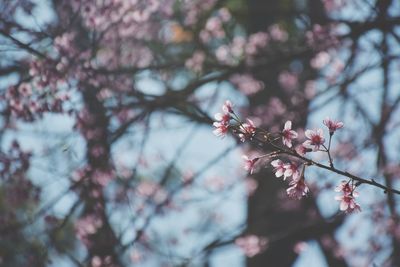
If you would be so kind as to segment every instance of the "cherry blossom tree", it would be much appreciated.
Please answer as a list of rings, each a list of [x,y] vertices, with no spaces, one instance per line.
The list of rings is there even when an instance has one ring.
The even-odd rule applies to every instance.
[[[321,249],[321,259],[329,266],[400,266],[399,192],[399,96],[397,85],[400,5],[393,0],[310,0],[306,1],[216,0],[17,0],[0,2],[1,147],[0,154],[0,263],[5,266],[57,266],[61,263],[71,266],[215,266],[215,257],[225,254],[224,249],[245,257],[247,266],[291,266],[308,251],[307,244],[314,244]],[[232,214],[224,217],[225,206],[235,194],[247,207],[247,218],[229,225]],[[196,152],[208,154],[209,162],[196,157],[190,162],[185,154],[199,132],[207,133]],[[238,164],[223,165],[235,151]],[[215,134],[215,142],[227,148],[220,153],[211,143]],[[165,145],[167,151],[156,151]]]

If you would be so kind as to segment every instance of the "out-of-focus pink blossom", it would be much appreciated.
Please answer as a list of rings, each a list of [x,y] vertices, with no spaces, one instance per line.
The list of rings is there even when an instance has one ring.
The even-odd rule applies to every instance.
[[[218,137],[224,138],[228,132],[230,126],[220,122],[214,122],[213,125],[216,129],[213,131],[214,135],[216,135]]]
[[[331,58],[329,54],[325,51],[321,51],[323,52],[319,52],[311,61],[310,64],[313,68],[318,69],[320,69],[326,66],[329,62]]]
[[[155,182],[151,181],[142,181],[137,187],[136,191],[139,196],[142,196],[148,198],[152,200],[156,203],[161,203],[165,201],[168,197],[168,195],[165,189],[159,184]]]
[[[269,39],[269,37],[267,33],[263,32],[257,32],[259,33],[255,33],[249,36],[248,41],[246,45],[245,50],[246,54],[250,56],[252,55],[256,55],[258,52],[260,50],[266,47],[268,43]]]
[[[263,89],[264,87],[264,83],[258,80],[254,79],[252,75],[248,74],[234,74],[230,79],[233,85],[234,85],[243,93],[247,95],[251,95],[256,93]]]
[[[251,159],[246,155],[243,155],[242,158],[243,158],[245,162],[244,167],[244,169],[250,173],[251,174],[253,173],[256,162],[260,159],[258,157]]]
[[[257,236],[255,235],[248,235],[246,236],[240,237],[235,240],[235,244],[240,248],[247,257],[253,257],[258,254],[262,252],[266,249],[268,244],[268,240],[266,238]]]
[[[227,99],[222,107],[223,112],[224,110],[224,113],[233,113],[233,104],[228,100]]]
[[[305,132],[305,136],[310,140],[306,140],[303,144],[305,147],[310,148],[314,151],[316,151],[320,149],[320,146],[324,144],[325,140],[323,134],[323,130],[321,129],[318,129],[314,130],[306,130]]]
[[[323,120],[324,125],[326,125],[328,127],[330,135],[333,135],[335,131],[341,128],[343,128],[344,124],[343,122],[333,120],[328,117],[327,118]]]
[[[202,51],[196,51],[193,55],[192,57],[187,60],[186,59],[185,65],[187,68],[192,70],[197,73],[198,73],[202,72],[203,66],[206,56],[204,52]]]
[[[228,125],[231,118],[230,114],[226,113],[219,113],[215,114],[215,117],[216,121],[221,123],[224,124]]]
[[[269,33],[271,37],[272,40],[276,41],[283,42],[287,41],[288,37],[288,34],[280,25],[276,24],[274,25],[272,25],[269,29]]]
[[[292,129],[292,123],[291,121],[287,121],[284,126],[284,128],[282,132],[282,141],[284,145],[290,148],[292,147],[292,140],[296,138],[297,138],[298,134],[293,130]]]
[[[312,150],[306,147],[302,144],[301,144],[297,146],[296,147],[295,149],[298,154],[304,156],[306,153],[311,151]]]
[[[97,215],[91,214],[92,215],[87,215],[83,217],[76,221],[75,226],[75,231],[78,238],[88,246],[89,242],[88,236],[96,233],[98,229],[102,227],[103,223],[103,222]]]

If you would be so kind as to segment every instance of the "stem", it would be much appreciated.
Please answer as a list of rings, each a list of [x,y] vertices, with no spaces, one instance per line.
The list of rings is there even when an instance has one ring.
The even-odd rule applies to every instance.
[[[333,160],[331,156],[330,151],[331,138],[331,136],[329,140],[328,149],[325,145],[321,145],[327,150],[324,152],[327,152],[329,160],[330,167],[334,167],[333,162]]]

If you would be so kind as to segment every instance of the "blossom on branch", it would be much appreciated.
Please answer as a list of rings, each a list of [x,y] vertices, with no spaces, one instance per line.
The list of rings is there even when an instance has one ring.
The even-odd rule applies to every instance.
[[[342,181],[340,185],[335,188],[335,191],[343,193],[343,195],[336,196],[335,199],[339,201],[340,201],[340,210],[349,213],[361,211],[361,209],[359,205],[355,202],[355,198],[358,197],[358,193],[359,192],[355,191],[355,186],[348,181]]]
[[[256,162],[260,159],[257,157],[252,159],[251,160],[248,156],[244,155],[241,157],[243,158],[245,162],[244,167],[244,169],[250,173],[251,174],[253,173]]]
[[[275,176],[279,178],[279,177],[283,176],[285,171],[286,171],[285,164],[279,159],[277,159],[273,161],[272,160],[271,164],[274,168]],[[286,177],[283,178],[286,179]]]
[[[241,132],[239,135],[241,141],[244,142],[247,140],[250,140],[255,135],[256,131],[256,127],[253,121],[247,118],[246,120],[247,122],[242,124],[240,128]]]
[[[299,172],[297,164],[290,162],[286,164],[284,164],[285,171],[284,172],[284,180],[288,177],[292,177],[293,180],[298,180],[300,176],[300,172]]]
[[[287,121],[284,126],[284,128],[281,134],[282,134],[282,141],[284,145],[290,148],[292,147],[292,140],[296,138],[297,138],[298,134],[293,130],[292,129],[292,123],[291,121]]]
[[[213,125],[216,129],[212,132],[218,137],[222,137],[221,138],[225,137],[228,132],[230,126],[220,122],[214,122]]]
[[[232,108],[233,106],[230,101],[227,100],[223,106],[222,107],[223,113],[219,113],[215,114],[215,120],[217,121],[212,124],[216,128],[213,132],[216,136],[224,138],[228,132],[230,123],[231,117],[230,113],[234,113]]]
[[[314,130],[307,130],[305,131],[305,135],[308,139],[303,144],[306,148],[310,148],[314,151],[318,151],[320,148],[320,146],[324,144],[325,140],[324,136],[323,135],[323,130],[321,129],[318,129]]]
[[[292,180],[289,185],[291,186],[287,189],[287,193],[289,197],[293,198],[300,199],[305,196],[306,196],[309,191],[309,189],[305,182],[304,177],[303,177],[296,180]]]
[[[227,99],[222,107],[222,111],[223,109],[224,113],[228,114],[229,113],[233,113],[233,104],[228,100]]]
[[[298,145],[295,149],[295,150],[299,155],[304,156],[306,156],[304,155],[308,152],[312,152],[310,151],[312,150],[306,147],[302,144]]]
[[[342,128],[343,128],[344,124],[343,122],[333,120],[328,117],[324,120],[323,121],[324,125],[326,125],[328,127],[330,135],[333,135],[336,130]]]

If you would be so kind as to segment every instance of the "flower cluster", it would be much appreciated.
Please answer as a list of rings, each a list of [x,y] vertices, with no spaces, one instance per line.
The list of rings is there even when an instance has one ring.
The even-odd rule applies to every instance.
[[[340,201],[340,210],[345,211],[343,212],[349,213],[356,212],[361,210],[360,206],[355,202],[355,198],[358,197],[358,193],[359,192],[355,191],[355,187],[351,181],[342,181],[340,185],[336,187],[335,191],[343,194],[335,197],[336,200]]]
[[[304,196],[306,196],[309,190],[305,182],[304,173],[304,169],[300,172],[297,164],[292,162],[286,163],[282,162],[279,158],[271,162],[271,164],[274,168],[275,176],[279,178],[283,176],[284,181],[285,180],[290,177],[293,179],[289,183],[290,187],[287,190],[288,197],[300,199]]]
[[[228,132],[230,124],[231,116],[233,112],[233,107],[230,101],[226,101],[222,108],[223,112],[224,113],[217,113],[215,116],[216,122],[213,123],[213,126],[216,128],[213,133],[217,136],[222,138],[225,137]]]
[[[266,142],[274,151],[268,154],[251,157],[244,155],[243,157],[244,163],[243,167],[250,175],[254,173],[255,167],[259,163],[261,158],[271,158],[270,163],[277,178],[281,178],[285,181],[289,178],[289,186],[286,191],[288,196],[296,199],[300,199],[306,196],[309,192],[309,188],[306,183],[305,172],[306,168],[314,165],[329,170],[340,173],[333,165],[333,160],[330,152],[332,138],[335,132],[344,126],[343,122],[333,120],[327,117],[323,122],[329,132],[329,138],[327,142],[325,138],[323,129],[319,128],[312,130],[308,129],[304,131],[305,141],[295,144],[294,143],[300,135],[296,131],[292,129],[292,121],[288,120],[281,131],[273,133],[267,131],[256,127],[253,121],[247,118],[243,123],[234,112],[232,102],[226,101],[222,108],[223,112],[215,115],[217,121],[213,124],[215,128],[214,134],[223,137],[231,130],[242,142],[254,140],[259,144]],[[360,206],[354,201],[358,194],[355,190],[354,180],[350,179],[348,182],[344,182],[335,190],[344,194],[335,198],[340,201],[340,210],[344,211],[348,213],[361,210]],[[305,157],[307,152],[322,152],[327,154],[329,162],[329,166],[314,161]],[[285,162],[276,156],[285,155],[290,159]]]

